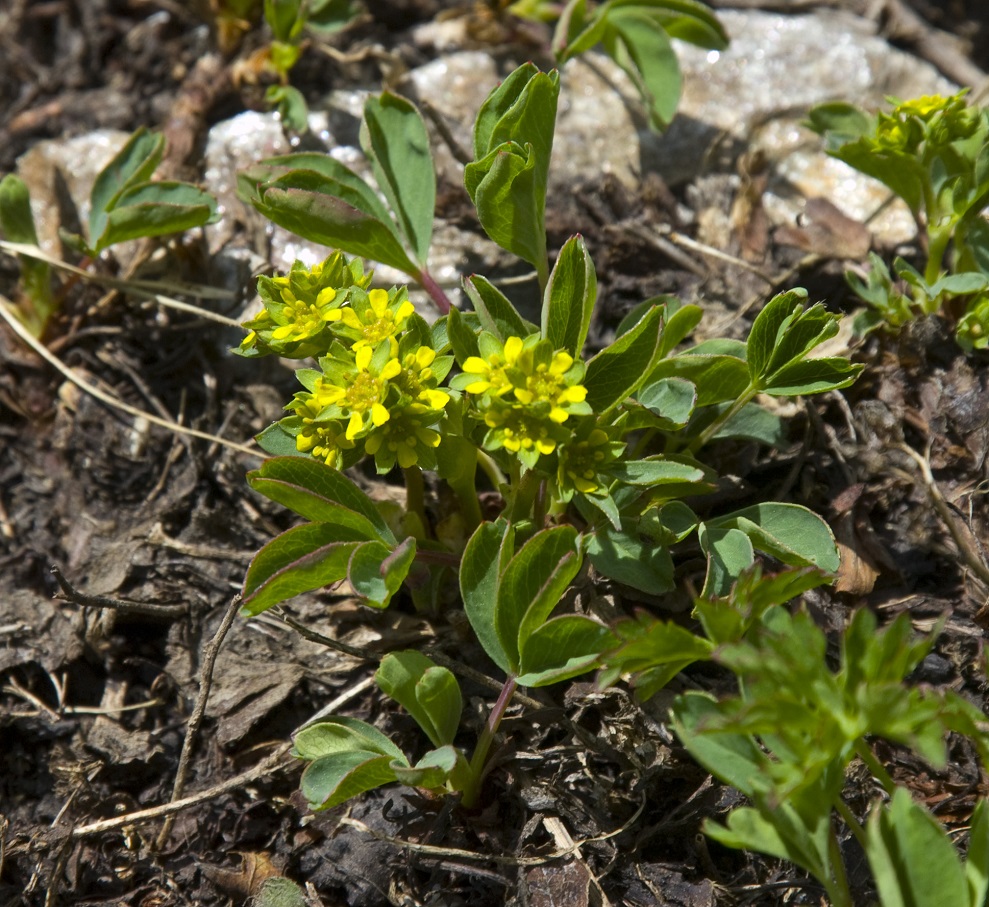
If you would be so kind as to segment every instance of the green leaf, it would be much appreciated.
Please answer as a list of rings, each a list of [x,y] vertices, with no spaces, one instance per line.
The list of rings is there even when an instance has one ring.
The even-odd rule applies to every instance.
[[[287,185],[301,185],[339,197],[350,205],[395,229],[388,210],[375,191],[358,175],[326,153],[303,152],[272,157],[242,171],[237,174],[237,194],[243,201],[258,205],[266,187],[294,174],[307,173],[310,183],[301,182],[302,176]]]
[[[441,789],[463,765],[464,759],[461,753],[451,745],[445,745],[426,753],[413,767],[393,766],[399,781],[406,785],[433,790]]]
[[[661,419],[661,425],[657,426],[665,430],[676,430],[685,426],[694,412],[697,396],[695,384],[685,379],[679,378],[663,378],[639,388],[636,394],[637,401]]]
[[[89,236],[90,243],[95,243],[103,233],[106,225],[107,212],[115,205],[117,197],[131,186],[148,181],[161,161],[165,148],[165,139],[161,134],[149,132],[145,127],[140,127],[131,136],[122,148],[96,178],[90,195]]]
[[[777,371],[772,377],[771,382],[761,391],[774,396],[795,396],[835,390],[850,386],[858,377],[864,368],[863,364],[853,364],[843,357],[827,357],[796,362]]]
[[[113,206],[106,215],[104,231],[100,236],[91,235],[90,241],[95,251],[99,252],[115,244],[133,239],[170,234],[205,225],[218,219],[217,202],[212,195],[188,183],[165,181],[138,184],[129,188],[117,197]]]
[[[984,798],[978,801],[972,815],[965,872],[966,881],[968,889],[968,907],[985,907],[989,886],[989,806]]]
[[[259,202],[254,204],[261,213],[278,225],[308,240],[380,262],[415,277],[419,272],[395,235],[393,226],[354,207],[336,196],[310,187],[315,183],[307,178],[297,179],[294,173],[262,188]],[[291,185],[300,182],[304,185]]]
[[[501,645],[514,672],[518,673],[520,650],[525,638],[544,622],[579,569],[581,561],[575,528],[566,525],[538,532],[524,544],[507,565],[502,575],[499,588],[495,626]]]
[[[870,134],[874,127],[874,119],[863,110],[850,103],[840,102],[829,102],[812,108],[804,125],[821,135],[829,135],[839,144],[859,139]]]
[[[293,739],[293,754],[302,759],[310,761],[326,756],[349,751],[360,751],[386,755],[396,760],[405,761],[404,754],[390,739],[375,727],[361,720],[345,716],[336,716],[323,719],[317,723],[307,725],[296,733]]]
[[[303,0],[264,0],[264,15],[275,39],[281,42],[292,42],[301,31],[305,21],[302,10]]]
[[[308,106],[302,92],[290,85],[279,85],[270,85],[265,93],[265,101],[272,108],[277,109],[285,128],[301,135],[308,131]],[[286,66],[286,71],[291,68]]]
[[[606,527],[589,536],[586,543],[586,553],[597,571],[628,586],[650,594],[661,594],[673,588],[673,564],[668,549],[651,541]]]
[[[661,0],[646,5],[659,8],[659,19],[670,36],[713,50],[724,50],[728,46],[729,38],[721,22],[707,5],[696,0]],[[633,5],[642,0],[632,0]]]
[[[425,266],[430,246],[435,214],[436,188],[435,171],[426,128],[418,109],[406,99],[386,91],[379,96],[369,98],[364,107],[364,121],[361,132],[361,145],[371,162],[376,181],[386,197],[419,264]]]
[[[964,872],[956,850],[944,830],[933,816],[914,801],[906,789],[897,787],[889,804],[874,811],[867,825],[866,851],[883,907],[940,907],[944,905],[969,904],[969,892]]]
[[[539,187],[540,163],[531,144],[506,143],[497,147],[482,159],[465,167],[465,185],[476,207],[479,220],[487,235],[498,245],[533,265],[542,276],[546,272],[546,238],[544,222],[545,186]]]
[[[559,90],[559,77],[557,72],[542,73],[533,63],[529,62],[517,68],[492,91],[479,110],[474,127],[474,159],[480,160],[496,147],[510,141],[531,143],[538,154],[548,159],[552,148],[557,98]]]
[[[544,293],[541,328],[542,336],[550,341],[554,350],[564,349],[575,358],[579,358],[585,342],[597,293],[597,284],[594,266],[581,236],[577,235],[569,239],[563,247],[551,274]]]
[[[479,218],[486,232],[497,243],[535,266],[543,284],[547,273],[544,217],[545,201],[559,90],[559,73],[543,74],[530,62],[516,70],[491,93],[479,111],[474,130],[474,161],[465,168],[465,185],[477,209]]]
[[[9,242],[37,246],[38,240],[30,204],[29,190],[21,178],[13,174],[9,174],[0,181],[0,229]],[[30,302],[31,310],[24,312],[25,322],[35,336],[40,336],[48,320],[56,308],[52,295],[50,267],[47,262],[24,255],[18,255],[24,290]]]
[[[637,85],[649,112],[651,125],[660,129],[669,125],[675,115],[681,92],[681,75],[676,55],[665,30],[647,14],[642,13],[637,7],[611,9],[606,16],[609,30],[605,37],[605,46],[618,64],[624,68]],[[623,52],[619,52],[615,45],[615,36],[621,41]]]
[[[753,542],[746,533],[736,528],[713,528],[708,524],[703,523],[699,526],[698,533],[701,546],[708,559],[707,571],[702,595],[706,597],[726,595],[735,580],[754,563]]]
[[[542,687],[565,680],[586,672],[597,666],[601,653],[614,644],[615,638],[608,628],[587,617],[579,615],[565,615],[548,621],[537,628],[523,640],[521,649],[519,685],[529,687]]]
[[[361,6],[351,0],[310,0],[307,20],[306,24],[308,28],[327,34],[338,31],[359,15]]]
[[[270,607],[296,595],[333,584],[345,578],[351,554],[363,541],[354,530],[328,523],[311,523],[291,529],[272,540],[256,554],[248,568],[243,590],[242,613],[248,616],[255,616]]]
[[[342,522],[355,528],[370,527],[364,538],[377,538],[393,546],[398,541],[371,499],[352,481],[339,471],[312,457],[275,457],[265,461],[259,469],[248,473],[247,479],[252,488],[313,522]],[[343,517],[340,510],[349,511],[353,516]]]
[[[786,434],[783,421],[781,417],[754,402],[749,402],[720,426],[711,440],[728,439],[741,439],[752,440],[774,448],[782,447],[786,439]]]
[[[704,768],[720,780],[733,786],[747,796],[752,797],[758,791],[757,782],[766,772],[767,759],[752,737],[741,734],[707,732],[720,713],[715,699],[707,693],[689,691],[675,699],[671,712],[674,730],[692,757]]]
[[[390,653],[382,660],[375,674],[375,681],[384,692],[403,706],[416,721],[433,744],[438,747],[451,743],[459,726],[462,704],[459,686],[449,670],[438,666],[423,654],[412,650]]]
[[[650,459],[623,462],[608,468],[608,474],[625,483],[633,485],[653,486],[674,483],[699,483],[705,481],[705,473],[695,466],[658,456]]]
[[[587,402],[598,416],[603,415],[635,393],[652,371],[660,352],[663,310],[658,306],[644,316],[634,327],[588,361],[584,384],[587,389]]]
[[[501,519],[494,522],[483,522],[469,539],[463,554],[459,576],[461,593],[468,619],[481,644],[489,656],[506,673],[511,672],[511,663],[496,628],[496,617],[501,577],[514,551],[514,529],[507,520]]]
[[[312,809],[318,811],[331,808],[362,793],[395,781],[397,777],[390,757],[369,752],[349,751],[321,757],[310,764],[303,773],[300,785],[301,791]]]
[[[393,595],[399,590],[411,567],[416,553],[415,539],[409,536],[394,550],[378,540],[368,542],[354,549],[348,567],[347,577],[356,594],[361,597],[362,603],[380,609],[387,607]]]
[[[496,337],[503,343],[511,336],[524,338],[537,331],[536,326],[525,320],[506,296],[485,278],[479,275],[473,275],[464,280],[464,289],[471,301],[480,320],[481,327]]]
[[[833,534],[825,521],[802,505],[770,502],[753,506],[707,522],[709,529],[736,528],[746,533],[756,548],[791,566],[814,566],[832,573],[838,569],[839,557]]]
[[[749,388],[749,377],[748,368],[744,359],[734,356],[719,354],[696,354],[689,352],[672,358],[663,359],[653,368],[645,382],[650,385],[663,379],[674,378],[690,381],[696,388],[696,408],[736,400]]]
[[[634,674],[633,684],[638,698],[644,701],[648,699],[684,668],[697,661],[709,658],[714,647],[712,643],[692,633],[685,628],[671,621],[661,621],[642,611],[636,618],[623,620],[613,629],[619,641],[618,646],[604,657],[605,672],[602,681],[603,685],[613,683],[620,675]]]
[[[479,355],[477,333],[480,329],[477,317],[470,318],[470,313],[464,314],[454,307],[446,317],[447,332],[450,344],[458,364],[462,366],[468,357]]]

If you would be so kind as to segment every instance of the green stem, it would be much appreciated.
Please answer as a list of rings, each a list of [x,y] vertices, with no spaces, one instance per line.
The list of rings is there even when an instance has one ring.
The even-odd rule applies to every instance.
[[[454,483],[447,481],[456,496],[460,507],[460,511],[468,534],[472,534],[482,521],[482,514],[475,484],[472,476],[471,479]]]
[[[934,284],[940,276],[947,247],[951,237],[951,227],[941,227],[929,233],[928,258],[924,275],[925,282],[930,285]],[[933,299],[928,299],[923,306],[925,313],[931,314],[936,310],[932,307],[937,303],[937,297]]]
[[[840,796],[835,801],[834,806],[861,846],[865,849],[867,843],[865,831],[848,806]]]
[[[760,390],[751,384],[736,400],[731,406],[715,418],[688,447],[686,451],[690,454],[694,454],[712,438],[722,426],[741,411],[743,407],[753,399]]]
[[[508,480],[496,462],[489,454],[482,450],[478,449],[477,454],[477,460],[478,464],[491,483],[492,487],[495,491],[499,491],[503,486],[508,484]]]
[[[855,742],[855,752],[862,760],[876,779],[880,782],[888,795],[892,797],[898,787],[883,765],[876,757],[869,746],[862,738]]]
[[[423,531],[428,532],[428,525],[425,510],[424,484],[421,469],[417,466],[403,467],[403,474],[405,481],[407,496],[407,510],[417,515],[420,520]]]
[[[832,826],[829,833],[829,854],[832,872],[831,879],[825,880],[825,885],[832,907],[854,907],[837,836]]]
[[[485,774],[484,770],[488,755],[498,729],[506,711],[517,688],[517,683],[515,675],[510,674],[506,679],[498,698],[489,714],[478,740],[469,765],[469,780],[464,790],[461,802],[464,807],[471,808],[476,804],[480,792],[481,784]]]
[[[541,484],[541,479],[533,470],[529,470],[514,484],[511,499],[506,509],[509,521],[513,523],[529,518],[532,513],[535,498]]]

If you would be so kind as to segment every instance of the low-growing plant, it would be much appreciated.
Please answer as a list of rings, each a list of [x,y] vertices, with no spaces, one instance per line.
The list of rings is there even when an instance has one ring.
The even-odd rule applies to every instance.
[[[869,740],[878,737],[907,748],[936,768],[946,764],[945,738],[949,730],[970,736],[984,764],[989,764],[989,735],[983,712],[955,693],[911,685],[908,677],[932,648],[940,629],[921,639],[911,639],[910,619],[905,613],[881,630],[868,609],[856,611],[840,638],[837,670],[828,665],[828,640],[804,609],[792,614],[781,605],[828,578],[816,569],[789,570],[768,579],[756,567],[740,575],[727,596],[698,598],[694,613],[702,631],[696,635],[678,624],[644,615],[614,627],[621,644],[605,657],[604,684],[630,674],[642,699],[650,697],[690,662],[708,659],[729,669],[738,678],[739,694],[722,699],[694,690],[676,697],[670,712],[676,733],[692,756],[717,778],[741,791],[750,803],[731,810],[724,825],[708,820],[703,828],[710,837],[727,846],[756,851],[793,862],[818,879],[835,907],[855,905],[841,844],[837,816],[866,853],[882,907],[954,905],[984,906],[989,883],[989,816],[983,799],[973,813],[967,862],[963,863],[945,828],[901,786],[896,784],[873,750]],[[858,758],[886,794],[872,804],[867,822],[857,819],[845,797],[846,769]]]
[[[112,246],[130,240],[168,235],[208,224],[218,219],[216,199],[209,193],[187,182],[152,179],[165,152],[165,138],[142,127],[135,132],[96,178],[91,192],[87,237],[62,232],[63,241],[85,257],[95,259]],[[52,286],[50,269],[47,263],[24,252],[18,256],[22,275],[22,293],[17,312],[35,336],[41,336],[50,318],[58,309],[58,297]],[[37,247],[38,241],[27,187],[18,176],[11,174],[0,181],[0,228],[8,242]]]
[[[447,589],[458,588],[468,620],[486,654],[506,676],[501,695],[469,761],[455,746],[454,693],[437,700],[445,731],[417,696],[451,680],[421,659],[403,687],[379,671],[379,685],[412,713],[436,748],[420,768],[358,723],[334,720],[304,731],[296,750],[311,762],[310,801],[328,806],[371,786],[396,780],[463,793],[464,803],[475,802],[490,741],[516,687],[551,684],[593,669],[615,641],[610,630],[583,613],[553,615],[586,558],[598,573],[653,595],[674,589],[674,552],[696,542],[706,559],[705,594],[723,595],[762,552],[785,564],[834,571],[839,564],[834,538],[822,518],[797,504],[764,502],[726,514],[699,516],[693,509],[717,478],[700,454],[715,439],[744,438],[775,446],[783,438],[779,419],[757,403],[757,396],[796,396],[847,387],[861,370],[841,357],[810,358],[812,351],[837,332],[837,319],[796,289],[774,297],[757,316],[746,341],[717,339],[682,348],[703,313],[667,297],[648,301],[624,319],[613,342],[588,359],[583,354],[598,290],[594,267],[581,236],[567,240],[545,278],[539,324],[530,323],[493,283],[476,274],[463,281],[474,312],[451,309],[430,326],[415,310],[404,287],[374,289],[362,266],[337,251],[313,268],[297,262],[288,274],[259,280],[263,308],[239,351],[248,356],[272,354],[315,362],[296,371],[302,388],[288,405],[289,415],[260,434],[258,443],[274,457],[249,477],[254,488],[308,520],[265,545],[249,567],[243,594],[245,613],[256,614],[301,592],[345,581],[366,604],[384,608],[404,584],[417,608],[432,613],[452,604]],[[479,207],[501,214],[491,236],[535,263],[546,254],[542,210],[531,197],[545,190],[557,81],[526,66],[505,81],[482,108],[474,134],[483,155],[464,177]],[[312,186],[345,187],[363,208],[351,220],[368,227],[362,236],[417,237],[416,249],[427,249],[434,196],[423,191],[417,208],[400,165],[369,140],[392,213],[329,158],[307,157],[308,168],[269,178],[251,196],[260,209],[330,238],[345,234],[340,204]],[[400,471],[408,495],[406,510],[380,509],[340,471],[368,458],[381,475]],[[397,127],[424,136],[421,120],[409,103],[388,94],[369,100],[369,136]],[[423,472],[433,473],[450,491],[455,507],[427,506]],[[494,496],[495,518],[485,519],[479,501],[482,489]]]
[[[881,182],[906,203],[918,224],[922,248],[922,267],[919,271],[899,257],[893,264],[894,277],[878,256],[870,255],[871,270],[865,280],[851,272],[847,278],[855,293],[871,307],[854,322],[860,333],[882,326],[897,328],[919,315],[944,311],[955,318],[958,342],[967,350],[989,347],[989,227],[981,213],[989,200],[989,110],[967,105],[964,91],[950,97],[928,96],[906,101],[891,99],[893,110],[872,115],[848,103],[829,103],[811,110],[808,125],[826,137],[828,153]]]

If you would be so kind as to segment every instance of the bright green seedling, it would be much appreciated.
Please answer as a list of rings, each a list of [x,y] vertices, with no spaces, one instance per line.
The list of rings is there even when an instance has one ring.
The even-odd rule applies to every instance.
[[[279,112],[285,125],[295,133],[305,133],[308,129],[308,106],[301,92],[289,84],[290,73],[301,56],[307,31],[323,34],[330,34],[343,28],[357,16],[359,7],[350,0],[264,0],[264,17],[272,33],[273,39],[265,54],[267,65],[279,80],[279,84],[270,86],[266,92],[266,101]]]
[[[136,131],[97,177],[91,190],[87,238],[63,232],[63,240],[83,255],[94,259],[113,245],[130,240],[173,234],[214,222],[219,218],[215,197],[190,183],[152,179],[165,151],[165,138],[142,127]],[[23,297],[18,310],[27,327],[37,336],[41,336],[49,319],[57,309],[57,297],[53,290],[48,263],[20,254]],[[8,242],[38,246],[27,187],[18,176],[9,175],[0,182],[0,228]]]
[[[670,39],[675,38],[712,50],[723,50],[728,44],[728,37],[722,25],[709,7],[694,0],[608,0],[601,2],[570,0],[564,4],[547,0],[520,0],[509,6],[509,12],[524,18],[556,23],[552,46],[558,65],[599,45],[627,72],[643,100],[654,128],[661,129],[669,125],[677,109],[681,90],[681,73]]]
[[[398,95],[387,92],[367,100],[360,141],[384,200],[365,180],[326,153],[296,153],[268,159],[238,174],[238,195],[277,224],[309,240],[384,264],[406,273],[427,291],[442,313],[450,310],[450,301],[427,271],[427,259],[433,230],[436,189],[435,173],[425,124],[415,106]]]
[[[950,97],[930,96],[907,101],[892,99],[893,111],[872,116],[850,104],[830,103],[811,110],[808,125],[826,137],[829,153],[883,183],[906,203],[917,222],[922,242],[923,266],[919,272],[899,258],[894,264],[895,280],[876,256],[869,256],[873,267],[865,280],[849,274],[850,286],[871,308],[855,322],[861,333],[882,325],[895,328],[920,315],[944,311],[954,299],[961,300],[956,332],[960,344],[968,350],[989,346],[989,307],[986,289],[989,272],[989,228],[981,214],[989,199],[989,109],[966,106],[964,91]]]
[[[866,851],[883,906],[955,904],[984,905],[986,892],[985,850],[988,846],[984,803],[977,809],[972,831],[973,860],[964,869],[944,829],[903,790],[897,787],[870,747],[869,739],[876,736],[909,748],[936,768],[946,764],[945,737],[950,730],[971,736],[985,763],[989,750],[985,718],[979,710],[955,693],[912,687],[906,679],[930,650],[936,635],[913,641],[907,614],[878,631],[874,615],[864,609],[855,613],[841,638],[839,668],[828,667],[826,638],[803,609],[791,615],[775,602],[814,583],[814,574],[793,574],[767,598],[756,583],[742,579],[729,599],[698,601],[696,612],[711,648],[708,657],[730,669],[740,680],[740,695],[720,701],[705,693],[689,692],[677,698],[671,711],[676,732],[693,757],[715,776],[743,792],[751,804],[732,810],[725,825],[706,822],[705,833],[726,846],[758,851],[793,862],[813,875],[825,888],[832,904],[843,907],[859,903],[850,887],[833,812],[838,814]],[[670,630],[657,623],[622,632],[628,642],[606,661],[615,672],[638,671],[650,694],[669,677],[675,661]],[[843,798],[846,768],[858,757],[892,799],[891,806],[876,805],[865,829]],[[957,893],[949,897],[916,876],[921,865],[926,879],[936,878]],[[652,659],[644,644],[655,640],[670,654]],[[693,644],[699,658],[704,646]]]

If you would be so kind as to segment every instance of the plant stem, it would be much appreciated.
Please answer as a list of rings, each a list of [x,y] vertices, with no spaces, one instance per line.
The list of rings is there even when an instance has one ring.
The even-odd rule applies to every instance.
[[[424,268],[415,275],[417,280],[433,301],[442,315],[448,314],[453,306],[451,301],[440,286]]]
[[[898,787],[883,765],[876,757],[869,746],[862,738],[855,742],[855,752],[862,760],[876,779],[880,782],[888,795],[892,797]]]
[[[425,511],[424,488],[422,473],[419,467],[413,465],[402,469],[406,487],[407,499],[407,510],[418,517],[424,532],[428,532],[428,524]]]
[[[473,477],[469,480],[448,483],[456,496],[458,501],[465,528],[468,533],[472,533],[482,523],[482,515],[479,501]]]
[[[540,477],[532,470],[528,470],[514,485],[512,496],[507,508],[509,521],[514,523],[527,518],[531,515],[535,498],[541,483]]]
[[[469,765],[470,778],[464,790],[461,802],[464,807],[471,808],[476,804],[484,774],[486,760],[495,736],[509,704],[517,688],[517,683],[515,675],[510,674],[506,679],[498,698],[491,710],[479,737]]]
[[[940,276],[947,246],[951,237],[951,227],[941,227],[929,233],[928,258],[924,275],[925,282],[930,285],[934,284]],[[934,310],[931,305],[936,301],[936,296],[934,300],[929,299],[923,307],[926,314],[932,314]]]
[[[694,454],[712,438],[723,425],[740,412],[742,408],[756,396],[759,390],[751,385],[734,401],[731,406],[715,418],[687,448],[687,453]]]
[[[859,843],[864,849],[866,846],[866,834],[861,824],[852,813],[850,809],[843,799],[840,796],[835,799],[834,806]]]
[[[478,465],[488,478],[491,483],[493,490],[500,491],[503,485],[508,484],[508,480],[496,462],[489,454],[482,450],[478,449],[477,454]]]
[[[833,907],[854,907],[837,836],[832,826],[829,833],[829,854],[832,872],[832,877],[828,880],[823,880],[830,900]]]

